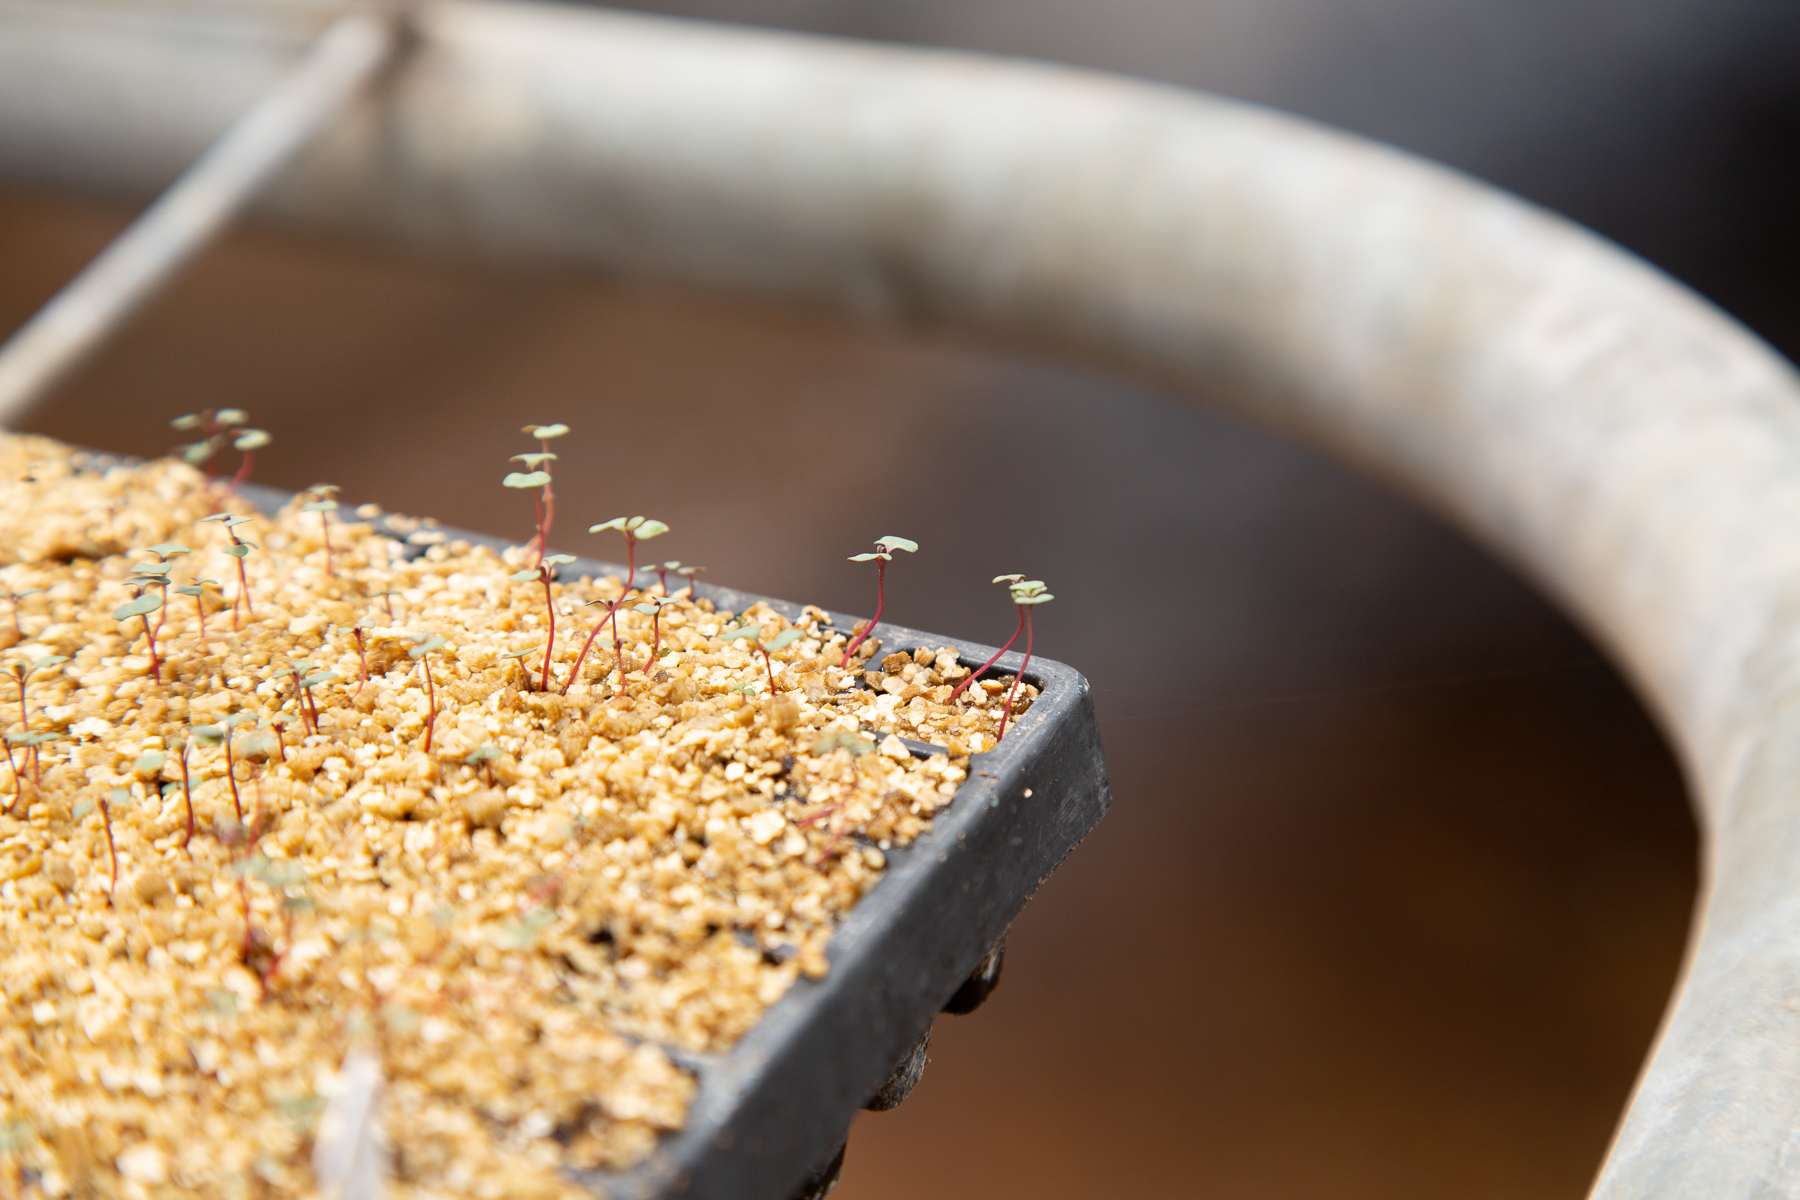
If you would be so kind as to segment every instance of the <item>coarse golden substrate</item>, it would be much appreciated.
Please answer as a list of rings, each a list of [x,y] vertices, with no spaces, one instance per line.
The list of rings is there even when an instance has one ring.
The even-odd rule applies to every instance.
[[[581,643],[621,589],[618,578],[559,581],[549,689],[540,686],[547,619],[542,586],[508,581],[524,559],[453,540],[423,522],[333,523],[329,572],[319,514],[290,509],[241,527],[248,594],[240,594],[225,528],[199,519],[233,502],[176,462],[91,468],[55,442],[0,435],[0,588],[19,599],[0,618],[0,716],[19,775],[0,765],[0,1185],[56,1195],[311,1195],[310,1142],[351,1046],[368,1047],[381,1061],[397,1195],[526,1196],[571,1193],[564,1166],[628,1167],[682,1121],[695,1084],[665,1049],[726,1050],[801,973],[822,975],[831,930],[884,870],[883,849],[916,838],[964,777],[969,753],[995,744],[1001,685],[985,682],[944,704],[963,668],[949,649],[838,664],[844,639],[807,609],[801,638],[776,653],[774,694],[760,653],[721,637],[745,620],[763,625],[763,642],[790,623],[763,604],[740,616],[681,598],[662,610],[660,658],[650,666],[651,618],[621,606],[622,676],[609,630],[594,641],[579,678],[563,690]],[[179,542],[170,581],[219,580],[198,598],[173,593],[150,621],[159,653],[156,678],[140,619],[114,620],[149,545]],[[945,745],[949,753],[915,759],[893,733]]]

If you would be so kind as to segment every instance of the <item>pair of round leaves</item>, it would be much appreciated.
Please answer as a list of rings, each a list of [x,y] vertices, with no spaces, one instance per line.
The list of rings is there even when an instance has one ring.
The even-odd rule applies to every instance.
[[[1020,574],[995,576],[991,583],[1008,583],[1011,598],[1016,605],[1036,605],[1052,601],[1055,597],[1047,592],[1045,583],[1040,580],[1027,580]]]
[[[543,557],[536,568],[519,571],[508,577],[512,582],[523,582],[547,580],[555,566],[577,561],[575,556],[566,554],[551,554]]]
[[[916,552],[918,548],[917,543],[909,539],[892,535],[888,535],[876,540],[877,551],[850,556],[849,561],[858,562],[877,560],[884,562],[891,561],[893,551],[902,550],[908,552]]]
[[[547,451],[524,453],[511,456],[510,461],[523,463],[529,470],[509,473],[503,478],[503,486],[519,489],[529,489],[549,486],[551,482],[551,473],[542,467],[557,460],[557,455]],[[544,442],[569,433],[569,426],[560,423],[547,425],[526,425],[521,431]]]
[[[341,489],[336,485],[316,484],[306,489],[306,494],[313,498],[301,506],[303,512],[328,512],[335,511],[340,507],[334,497]]]
[[[669,532],[670,527],[662,521],[641,516],[615,518],[603,523],[594,525],[589,528],[589,533],[597,533],[609,530],[617,530],[624,534],[629,541],[647,540]]]

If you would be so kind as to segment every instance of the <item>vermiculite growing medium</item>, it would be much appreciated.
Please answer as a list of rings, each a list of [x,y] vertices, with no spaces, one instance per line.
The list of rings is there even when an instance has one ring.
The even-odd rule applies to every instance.
[[[0,726],[6,733],[0,792],[0,1196],[30,1186],[48,1195],[310,1195],[344,1169],[381,1169],[394,1195],[580,1196],[565,1168],[631,1166],[684,1121],[694,1087],[682,1053],[726,1050],[797,978],[829,971],[823,948],[838,922],[883,875],[886,850],[917,838],[1037,691],[1009,676],[975,681],[950,648],[879,656],[880,626],[838,631],[820,609],[721,611],[674,561],[603,578],[569,577],[570,558],[550,552],[555,425],[528,428],[540,445],[504,483],[533,493],[538,521],[529,542],[502,552],[313,488],[263,513],[237,490],[264,435],[224,409],[186,420],[205,437],[181,460],[111,465],[45,439],[0,435]],[[594,526],[623,535],[633,569],[641,541],[678,530],[634,516]],[[345,1151],[378,1115],[384,1137],[371,1157]],[[235,480],[214,478],[212,460],[234,446],[243,457]],[[1022,618],[1048,595],[1035,583],[1011,589]],[[877,542],[878,584],[904,538]]]

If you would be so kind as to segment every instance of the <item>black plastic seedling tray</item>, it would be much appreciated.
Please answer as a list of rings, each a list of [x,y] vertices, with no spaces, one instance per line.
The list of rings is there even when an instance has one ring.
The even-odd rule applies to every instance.
[[[1035,656],[1026,678],[1042,692],[995,749],[971,756],[968,778],[921,838],[888,852],[886,876],[853,909],[826,947],[831,970],[821,981],[800,979],[728,1053],[703,1055],[670,1047],[671,1057],[696,1072],[699,1084],[686,1124],[629,1173],[584,1172],[583,1181],[614,1200],[789,1200],[830,1165],[844,1144],[851,1120],[922,1040],[933,1021],[998,944],[1031,895],[1107,812],[1110,792],[1089,686],[1079,671]],[[875,632],[883,652],[953,646],[971,668],[987,660],[994,648],[884,623]],[[698,595],[734,612],[763,600],[791,619],[801,615],[798,604],[702,584]],[[392,530],[396,538],[462,539],[500,549],[511,542],[427,523],[423,531]],[[566,577],[624,575],[623,565],[583,558],[561,569]],[[269,512],[290,498],[274,489],[248,488],[244,499]],[[1014,652],[995,664],[998,675],[1017,672],[1022,656]],[[848,632],[855,619],[832,613],[832,624]],[[910,741],[915,754],[930,754],[934,747]]]

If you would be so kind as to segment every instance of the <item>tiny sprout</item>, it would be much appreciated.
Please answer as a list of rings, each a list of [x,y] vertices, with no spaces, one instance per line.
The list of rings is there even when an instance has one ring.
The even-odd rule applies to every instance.
[[[853,562],[878,561],[878,601],[874,615],[860,633],[847,645],[840,667],[847,667],[854,652],[873,631],[879,622],[884,604],[885,578],[885,567],[892,559],[894,550],[903,550],[910,553],[918,551],[917,543],[902,537],[889,535],[876,540],[876,551],[852,556],[847,560]]]
[[[478,747],[464,758],[465,764],[483,769],[490,787],[494,786],[494,779],[492,762],[503,753],[496,747],[489,743]]]
[[[181,739],[176,746],[182,774],[181,782],[186,810],[186,826],[183,844],[184,850],[190,844],[194,831],[194,817],[188,756],[189,743],[187,739]]]
[[[112,613],[114,620],[127,621],[133,618],[141,619],[150,659],[153,680],[160,680],[160,660],[155,641],[154,631],[148,615],[163,608],[163,597],[159,593],[145,590],[134,599],[119,607]],[[139,586],[147,587],[154,586],[148,580]],[[158,578],[156,582],[166,585],[166,580]]]
[[[317,512],[319,516],[328,576],[335,577],[332,547],[329,532],[329,514],[337,510],[339,506],[334,496],[341,490],[337,485],[316,484],[306,489],[306,494],[312,498],[302,505],[302,512]]]
[[[220,586],[217,580],[206,578],[196,578],[192,583],[177,587],[173,590],[178,594],[192,597],[195,602],[200,635],[203,639],[206,635],[206,613],[203,596],[205,588],[208,584],[216,589]]]
[[[517,572],[509,577],[512,582],[529,582],[535,580],[541,582],[544,589],[548,626],[548,634],[545,647],[540,690],[548,691],[549,673],[555,634],[555,612],[552,594],[552,583],[556,566],[577,561],[573,555],[555,554],[541,557],[536,568]]]
[[[877,748],[871,741],[855,733],[839,730],[824,737],[815,742],[811,749],[814,756],[821,756],[839,748],[847,749],[854,758],[872,752]]]
[[[622,517],[589,527],[589,533],[597,533],[609,530],[618,530],[626,540],[628,554],[627,575],[624,582],[625,590],[631,590],[635,582],[635,548],[639,541],[652,539],[668,532],[670,527],[662,521],[641,516]]]
[[[30,751],[34,786],[42,787],[41,757],[40,749],[44,744],[64,739],[67,735],[55,732],[36,731],[14,735],[6,734],[6,742],[9,748],[14,745],[24,746]]]
[[[687,597],[691,602],[696,596],[696,576],[700,573],[704,572],[706,568],[699,566],[676,567],[676,573],[684,577],[688,581]]]
[[[232,447],[241,454],[240,466],[229,485],[229,490],[235,492],[249,479],[253,464],[255,451],[271,444],[273,436],[266,431],[258,429],[243,429],[232,441]]]
[[[404,595],[404,589],[390,588],[376,593],[383,601],[386,614],[391,625],[397,620],[392,607],[392,595]]]
[[[29,596],[41,593],[44,590],[40,587],[31,587],[15,591],[8,591],[6,594],[11,606],[15,632],[21,640],[25,637],[20,620],[20,602]]]
[[[753,647],[763,656],[768,677],[768,684],[771,695],[776,691],[773,673],[771,656],[772,652],[782,649],[805,635],[805,631],[797,628],[792,628],[779,632],[766,646],[760,642],[762,627],[759,623],[741,626],[723,637],[722,645],[741,638],[750,640]]]
[[[424,743],[424,753],[430,754],[437,710],[435,687],[430,664],[430,654],[446,645],[446,639],[436,635],[416,635],[414,644],[408,651],[408,656],[420,662],[426,679],[429,698],[429,712]]]
[[[519,663],[521,673],[526,685],[526,690],[530,690],[529,670],[524,665],[523,660],[537,649],[539,643],[533,643],[518,650],[502,654],[498,657],[514,660]]]
[[[997,650],[993,656],[958,684],[946,699],[945,704],[953,702],[962,692],[973,685],[1003,655],[1007,652],[1024,630],[1026,619],[1026,607],[1018,606],[1018,623],[1012,636]],[[1025,583],[1025,577],[1021,574],[997,575],[991,582],[996,584],[1003,583],[1015,586]]]
[[[1011,597],[1024,616],[1027,646],[1024,659],[1009,691],[997,737],[1003,737],[1010,719],[1015,698],[1032,656],[1033,634],[1031,611],[1034,607],[1054,599],[1042,581],[1016,581],[1011,584]]]
[[[609,602],[601,599],[588,602],[589,606],[604,603],[607,607],[606,615],[598,620],[583,645],[562,689],[562,694],[566,695],[573,683],[579,678],[581,667],[593,642],[608,623],[612,623],[615,654],[615,666],[619,673],[621,686],[625,675],[622,657],[622,643],[617,624],[617,613],[629,592],[622,589],[621,596]]]
[[[256,548],[256,543],[239,538],[236,532],[237,526],[251,522],[254,518],[247,516],[238,516],[228,513],[219,513],[203,518],[202,522],[218,522],[223,525],[232,543],[223,551],[236,559],[236,567],[240,583],[240,595],[247,617],[255,619],[248,586],[244,560],[251,549]],[[233,625],[234,633],[238,628],[238,599],[233,600]]]
[[[524,472],[512,472],[503,477],[503,486],[518,489],[538,489],[533,498],[536,520],[534,538],[527,548],[528,553],[540,560],[545,555],[554,519],[555,502],[550,464],[558,457],[547,449],[549,440],[568,434],[568,426],[561,424],[524,426],[522,432],[539,440],[540,449],[537,453],[513,456],[513,461],[520,461],[530,469]]]
[[[230,733],[232,725],[255,720],[246,714],[234,714],[222,719],[221,724],[196,726],[191,729],[192,738],[203,745],[223,747],[227,767],[226,775],[233,798],[235,818],[241,826],[243,819],[243,809],[235,773],[235,761]]]
[[[682,565],[679,560],[671,560],[661,564],[653,569],[658,577],[660,589],[663,596],[667,597],[669,593],[666,577],[668,573],[679,569]]]
[[[29,677],[40,670],[63,664],[69,661],[68,656],[56,655],[49,655],[29,663],[15,662],[11,669],[18,691],[18,697],[21,713],[21,726],[24,732],[29,733],[31,724],[28,705],[27,684]]]
[[[652,616],[653,628],[653,644],[643,672],[648,676],[655,664],[659,655],[660,641],[660,611],[671,602],[667,596],[665,587],[663,596],[648,596],[645,601],[633,606],[634,611]]]
[[[205,410],[180,416],[171,421],[171,427],[179,431],[197,431],[202,435],[199,441],[175,448],[189,465],[200,468],[204,473],[209,487],[214,482],[213,460],[228,443],[246,454],[268,443],[269,437],[264,431],[240,429],[248,419],[248,414],[239,408]],[[231,485],[234,489],[248,474],[247,460]],[[261,434],[261,439],[250,438],[249,446],[235,445],[252,434]]]
[[[116,787],[111,790],[110,797],[102,795],[98,801],[103,817],[111,865],[111,883],[109,893],[116,891],[118,870],[117,856],[112,826],[111,810],[112,804],[125,805],[129,803],[131,798],[129,790],[123,787]]]

